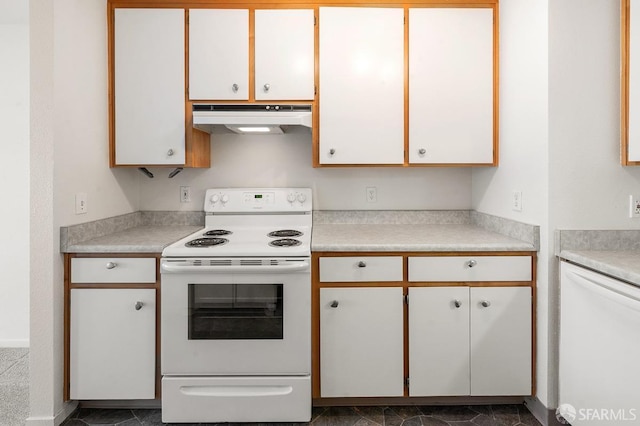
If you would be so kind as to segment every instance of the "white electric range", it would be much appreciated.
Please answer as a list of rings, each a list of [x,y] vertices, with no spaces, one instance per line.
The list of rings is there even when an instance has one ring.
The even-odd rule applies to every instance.
[[[162,422],[308,422],[311,415],[311,280],[310,251],[312,224],[312,196],[309,188],[220,188],[207,190],[204,204],[205,228],[165,248],[161,264],[161,334]]]

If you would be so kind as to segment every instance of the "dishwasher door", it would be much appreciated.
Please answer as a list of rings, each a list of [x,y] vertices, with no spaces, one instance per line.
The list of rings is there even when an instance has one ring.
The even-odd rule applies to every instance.
[[[561,262],[561,308],[560,323],[559,410],[573,426],[588,425],[627,425],[640,424],[640,288],[566,262]]]

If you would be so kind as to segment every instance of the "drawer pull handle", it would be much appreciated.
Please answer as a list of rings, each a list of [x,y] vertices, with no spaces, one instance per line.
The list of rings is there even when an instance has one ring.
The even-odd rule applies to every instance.
[[[106,269],[114,269],[117,265],[117,263],[113,262],[108,262],[106,265]]]
[[[487,300],[483,300],[482,302],[481,300],[481,305],[486,308],[490,306],[491,306],[491,302]]]
[[[366,262],[362,261],[359,261],[357,265],[359,268],[363,268],[367,266]]]
[[[331,302],[330,306],[333,308],[337,308],[339,306],[339,302],[336,300],[335,300]]]
[[[453,303],[456,308],[460,308],[462,306],[462,302],[461,301],[456,299]]]
[[[135,310],[140,310],[143,306],[143,302],[137,301],[139,302],[136,302],[135,306]]]
[[[472,268],[477,265],[477,261],[472,259],[467,262],[467,266],[470,268]]]

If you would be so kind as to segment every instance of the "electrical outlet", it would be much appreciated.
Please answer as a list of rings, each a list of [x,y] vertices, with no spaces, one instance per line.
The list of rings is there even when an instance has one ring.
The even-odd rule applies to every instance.
[[[88,210],[87,201],[87,194],[85,193],[78,193],[76,194],[75,195],[75,213],[78,214],[86,214]]]
[[[517,190],[512,192],[512,210],[515,211],[522,211],[522,191],[517,191]]]
[[[367,202],[372,203],[378,202],[377,201],[377,188],[375,187],[367,187],[366,190],[366,196]]]
[[[191,201],[191,191],[189,186],[181,186],[180,189],[180,202],[183,203],[190,203]]]
[[[640,196],[634,195],[630,195],[629,198],[629,217],[632,218],[640,218]]]

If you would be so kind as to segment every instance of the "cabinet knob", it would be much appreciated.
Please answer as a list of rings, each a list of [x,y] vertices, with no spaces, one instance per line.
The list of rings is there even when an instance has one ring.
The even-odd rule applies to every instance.
[[[168,157],[169,156],[173,156],[174,155],[174,151],[173,149],[169,149],[167,152]]]
[[[106,265],[106,269],[114,269],[117,265],[117,263],[113,262],[108,262]]]
[[[481,300],[481,305],[486,308],[487,307],[491,306],[491,302],[487,300],[483,300],[482,302]]]
[[[238,92],[239,88],[238,84],[234,83],[231,87],[233,92],[236,93]]]
[[[333,308],[337,308],[339,304],[340,303],[336,300],[335,300],[331,302],[330,306]]]
[[[472,259],[467,262],[467,266],[470,268],[472,268],[477,265],[477,261]]]
[[[266,83],[268,84],[264,84],[263,86],[264,92],[269,92],[270,88],[270,84]]]
[[[426,149],[422,148],[421,147],[418,151],[419,155],[425,155],[426,153]]]
[[[363,268],[367,266],[366,262],[362,261],[359,261],[357,265],[359,268]]]
[[[135,306],[135,310],[140,310],[143,306],[143,302],[137,301],[139,302],[136,302]]]
[[[335,149],[331,148],[329,151],[329,155],[331,155],[331,156],[335,154]]]
[[[460,308],[462,306],[462,302],[461,301],[456,299],[453,303],[456,308]]]

